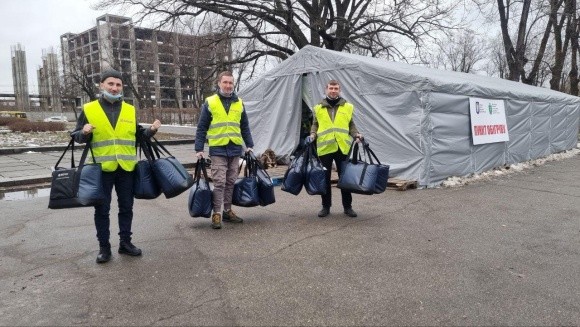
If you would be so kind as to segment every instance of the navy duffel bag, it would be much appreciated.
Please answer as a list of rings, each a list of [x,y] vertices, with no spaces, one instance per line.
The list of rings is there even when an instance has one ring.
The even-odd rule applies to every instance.
[[[138,161],[135,167],[134,174],[134,197],[137,199],[155,199],[161,194],[161,190],[154,176],[152,165],[153,156],[151,146],[147,144],[147,142],[143,140],[138,140],[139,150],[139,154],[143,153],[145,155],[146,159]]]
[[[247,163],[251,162],[251,167],[253,174],[257,177],[259,201],[260,206],[266,206],[275,203],[274,185],[268,173],[262,166],[259,161],[253,153],[254,152],[249,152],[246,159]]]
[[[367,142],[363,140],[363,149],[365,160],[361,160],[361,157],[358,153],[358,143],[354,141],[350,148],[348,159],[342,162],[342,174],[339,178],[337,187],[341,189],[347,190],[353,193],[364,194],[378,194],[384,192],[387,186],[389,170],[389,165],[381,164],[374,152],[370,148]]]
[[[309,195],[322,195],[326,194],[327,188],[326,170],[322,164],[316,153],[315,143],[311,142],[307,147],[308,154],[305,166],[305,171],[304,186],[306,190]]]
[[[98,205],[103,203],[105,199],[105,193],[102,186],[102,174],[101,165],[95,162],[91,146],[89,139],[84,149],[78,166],[75,165],[74,154],[74,141],[71,137],[71,140],[56,164],[52,173],[52,177],[48,208],[53,209],[72,208]],[[71,168],[58,167],[64,156],[69,149],[71,149]],[[85,163],[88,153],[90,150],[93,161],[92,165]]]
[[[244,158],[244,160],[246,163],[244,170],[244,177],[238,178],[234,185],[232,199],[232,204],[237,206],[246,207],[252,207],[260,205],[260,202],[258,186],[258,180],[253,169],[253,164],[251,159],[247,153]],[[241,171],[241,164],[240,169]]]
[[[153,160],[152,167],[155,178],[166,198],[172,198],[188,190],[194,183],[193,178],[176,158],[172,156],[166,148],[154,138],[153,139],[155,143],[152,143],[153,149],[157,156],[157,158]],[[161,157],[161,154],[165,154],[167,157]]]
[[[305,162],[306,150],[303,153],[296,156],[291,162],[284,176],[284,180],[281,187],[281,190],[295,195],[298,195],[301,191],[304,184],[305,174]]]
[[[206,162],[204,158],[199,158],[196,164],[196,169],[194,175],[194,183],[190,190],[188,201],[188,206],[190,217],[202,217],[209,218],[213,209],[212,198],[212,191],[209,182],[206,167]]]

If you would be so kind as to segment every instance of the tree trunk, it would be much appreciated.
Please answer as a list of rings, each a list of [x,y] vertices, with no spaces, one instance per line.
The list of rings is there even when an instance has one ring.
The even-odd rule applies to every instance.
[[[507,8],[502,0],[497,0],[501,27],[504,44],[506,58],[509,70],[509,80],[518,81],[525,75],[524,67],[527,61],[525,57],[526,45],[525,41],[526,37],[526,32],[527,20],[529,15],[531,0],[523,0],[523,5],[519,24],[517,34],[516,46],[514,47],[508,28],[509,20],[509,8]]]
[[[576,9],[575,9],[572,16],[569,22],[573,27],[571,38],[571,68],[569,74],[570,88],[569,93],[572,95],[579,96],[579,87],[578,68],[577,57],[579,49],[578,38],[579,40],[579,28],[578,21],[576,15]],[[574,0],[573,7],[576,8],[576,0]]]
[[[566,41],[562,41],[562,30],[564,22],[566,18],[566,14],[570,13],[570,0],[565,0],[565,13],[558,22],[557,12],[558,8],[557,4],[559,0],[551,0],[550,3],[551,7],[550,14],[550,20],[552,21],[555,47],[554,62],[551,68],[550,88],[553,90],[560,91],[561,81],[564,63],[567,50],[567,43],[569,39],[568,27],[566,30]]]

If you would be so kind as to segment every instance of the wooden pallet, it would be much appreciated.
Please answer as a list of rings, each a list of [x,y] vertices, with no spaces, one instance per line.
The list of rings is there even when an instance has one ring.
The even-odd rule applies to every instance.
[[[410,180],[406,180],[394,178],[389,178],[387,183],[387,187],[392,189],[396,189],[400,191],[405,191],[408,189],[417,189],[418,183],[417,181]]]

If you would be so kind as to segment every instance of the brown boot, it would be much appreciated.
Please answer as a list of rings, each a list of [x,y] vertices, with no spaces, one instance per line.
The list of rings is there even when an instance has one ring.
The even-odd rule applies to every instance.
[[[214,213],[212,216],[212,222],[211,227],[214,229],[221,229],[222,225],[221,224],[221,214],[219,213]]]

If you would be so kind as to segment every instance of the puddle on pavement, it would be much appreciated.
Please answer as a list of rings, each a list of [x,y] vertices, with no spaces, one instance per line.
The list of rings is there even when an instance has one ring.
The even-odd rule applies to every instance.
[[[0,191],[0,201],[11,201],[28,200],[41,197],[48,197],[50,194],[50,188],[35,188],[33,189],[22,190],[16,191]]]

